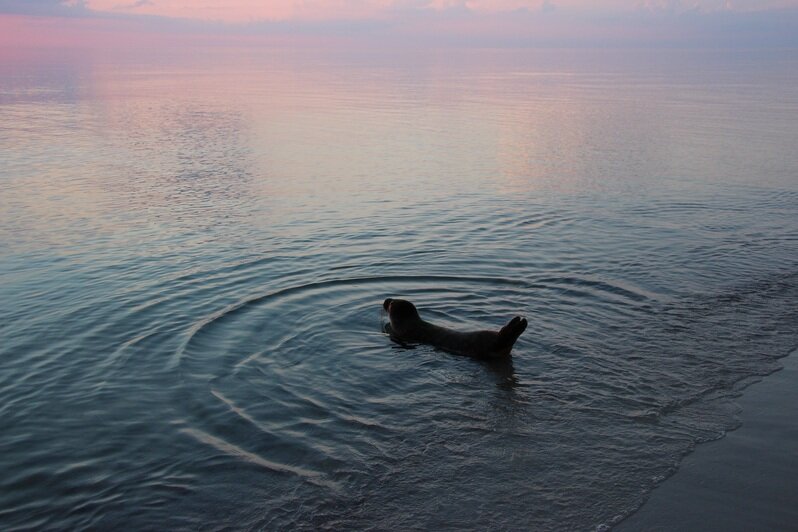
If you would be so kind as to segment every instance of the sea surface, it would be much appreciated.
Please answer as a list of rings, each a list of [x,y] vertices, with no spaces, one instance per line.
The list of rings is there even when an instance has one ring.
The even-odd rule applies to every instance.
[[[739,423],[734,397],[798,345],[798,55],[795,51],[553,50],[372,51],[258,49],[253,47],[121,54],[5,51],[0,69],[0,529],[605,530],[635,510],[698,443],[720,437]],[[384,334],[383,298],[409,298],[427,320],[462,329],[498,328],[518,313],[530,321],[509,362],[490,364],[422,347],[402,348]]]

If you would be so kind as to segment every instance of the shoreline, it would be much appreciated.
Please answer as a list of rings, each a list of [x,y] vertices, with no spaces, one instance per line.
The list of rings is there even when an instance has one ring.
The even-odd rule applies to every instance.
[[[740,408],[741,426],[717,440],[700,444],[684,458],[676,472],[653,490],[648,499],[637,511],[612,528],[617,532],[648,531],[713,531],[792,530],[798,522],[798,348],[780,360],[782,368],[749,386],[736,401]]]

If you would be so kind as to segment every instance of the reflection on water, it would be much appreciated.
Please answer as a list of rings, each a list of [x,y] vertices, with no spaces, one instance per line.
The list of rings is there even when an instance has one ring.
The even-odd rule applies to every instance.
[[[754,376],[771,371],[796,342],[798,279],[797,82],[794,58],[771,51],[743,54],[661,52],[479,51],[420,54],[228,50],[179,58],[44,58],[0,64],[0,277],[0,463],[0,522],[4,528],[196,528],[203,527],[428,529],[432,528],[585,529],[615,522],[632,511],[698,441],[719,437],[736,423],[731,397]],[[387,295],[412,299],[428,320],[461,329],[498,328],[517,313],[527,316],[529,328],[516,345],[512,362],[489,363],[393,344],[384,333],[381,303]]]

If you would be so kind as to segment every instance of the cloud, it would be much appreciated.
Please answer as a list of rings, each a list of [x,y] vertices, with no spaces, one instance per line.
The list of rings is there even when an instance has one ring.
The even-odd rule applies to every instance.
[[[138,0],[131,3],[125,4],[120,4],[113,9],[120,10],[135,10],[142,7],[152,6],[156,5],[150,0]]]
[[[366,20],[389,19],[408,12],[433,13],[473,13],[484,14],[530,12],[551,12],[557,10],[585,13],[601,16],[609,16],[642,11],[657,13],[712,12],[723,11],[755,11],[790,8],[798,8],[798,0],[649,0],[604,0],[600,2],[585,0],[541,0],[270,0],[266,2],[259,0],[0,0],[0,13],[59,16],[88,16],[92,14],[116,14],[147,15],[167,18],[246,23],[281,20]]]
[[[553,12],[556,8],[556,7],[553,3],[548,0],[544,0],[541,5],[540,7],[540,11],[544,13]]]
[[[765,9],[779,4],[779,0],[748,0],[746,10],[737,9],[724,0],[606,0],[600,7],[582,0],[275,0],[268,2],[245,0],[90,0],[68,2],[56,0],[0,0],[0,13],[62,17],[64,27],[80,17],[93,22],[90,32],[106,31],[107,42],[117,37],[113,27],[148,35],[191,36],[209,43],[238,38],[253,40],[277,37],[307,42],[317,39],[373,46],[423,47],[430,46],[523,46],[613,46],[798,47],[798,0],[792,2],[796,7],[785,9]]]
[[[92,15],[90,11],[82,0],[0,0],[0,13],[43,16],[61,16],[65,17],[76,16],[87,16]]]

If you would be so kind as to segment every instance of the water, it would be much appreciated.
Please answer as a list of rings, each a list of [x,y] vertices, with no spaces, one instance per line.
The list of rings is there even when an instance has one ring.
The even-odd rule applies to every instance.
[[[8,53],[0,67],[0,340],[0,528],[264,529],[431,529],[440,528],[588,530],[610,526],[635,509],[698,442],[719,437],[737,423],[733,396],[756,376],[771,372],[798,341],[798,58],[787,52],[559,51],[380,52],[217,50],[146,58]],[[491,365],[425,348],[403,349],[382,334],[381,302],[387,296],[411,299],[428,320],[462,329],[500,326],[517,313],[530,320],[510,363]]]

